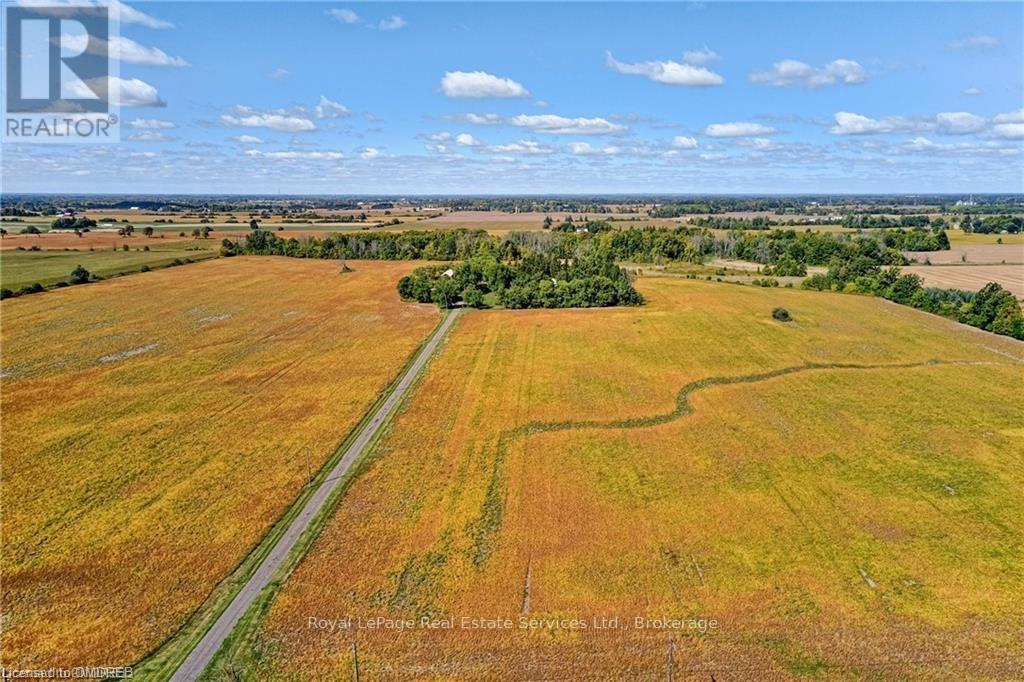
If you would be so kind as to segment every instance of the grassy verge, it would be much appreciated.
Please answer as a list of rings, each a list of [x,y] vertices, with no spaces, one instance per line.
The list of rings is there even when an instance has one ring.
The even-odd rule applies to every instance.
[[[285,582],[313,546],[332,516],[337,505],[349,487],[366,469],[373,460],[379,443],[389,430],[391,421],[403,411],[408,401],[415,393],[433,358],[429,358],[404,398],[367,444],[354,465],[338,484],[320,511],[313,519],[277,572],[239,621],[200,679],[206,681],[230,679],[243,679],[248,676],[260,677],[259,671],[262,666],[259,653],[254,645],[266,616]],[[383,401],[394,389],[398,379],[382,397]],[[420,348],[410,357],[410,362],[419,354]],[[371,415],[376,409],[371,409],[366,416]],[[439,344],[437,352],[441,350],[443,344]]]
[[[206,600],[179,629],[135,666],[135,674],[143,680],[165,680],[169,679],[247,582],[313,494],[324,482],[356,436],[393,392],[424,346],[444,321],[443,316],[438,324],[418,345],[386,388],[365,412],[360,420],[349,432],[317,472],[310,485],[305,486],[280,518],[228,576],[217,585]],[[286,561],[284,576],[294,567],[319,533],[341,495],[350,482],[363,467],[363,456],[332,493],[328,501],[303,535]],[[264,602],[265,595],[261,594],[258,600],[235,629],[235,633],[247,628],[253,610],[263,604],[263,610],[270,605],[272,597]],[[264,593],[278,586],[283,578],[277,574]],[[364,451],[364,455],[375,447],[377,440],[375,436]],[[230,649],[234,633],[222,649]]]

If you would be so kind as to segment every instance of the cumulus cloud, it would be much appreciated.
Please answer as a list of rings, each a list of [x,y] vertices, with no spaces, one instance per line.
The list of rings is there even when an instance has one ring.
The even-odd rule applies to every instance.
[[[359,22],[359,16],[351,9],[338,8],[328,10],[324,13],[344,24],[355,24]]]
[[[306,132],[316,130],[316,126],[314,122],[302,116],[278,112],[259,112],[246,107],[236,107],[234,113],[222,115],[220,119],[222,124],[230,126],[265,128],[282,132]]]
[[[955,50],[980,49],[991,49],[999,47],[1001,42],[997,37],[989,35],[977,34],[954,40],[948,43],[949,48]]]
[[[230,138],[233,140],[240,143],[245,144],[263,144],[264,140],[258,137],[249,135],[241,135]]]
[[[489,153],[498,154],[546,155],[552,154],[557,150],[553,147],[547,146],[535,141],[525,140],[505,144],[489,146],[484,149]]]
[[[350,116],[351,112],[347,107],[340,103],[331,100],[322,95],[318,103],[314,109],[315,117],[322,119],[331,119]]]
[[[155,142],[159,142],[172,141],[176,138],[155,130],[145,130],[138,133],[134,133],[127,138],[132,141]]]
[[[528,90],[521,84],[511,79],[499,77],[482,71],[465,72],[461,71],[446,72],[440,83],[442,92],[449,98],[477,99],[484,98],[522,98],[531,96]]]
[[[553,114],[533,115],[522,114],[507,120],[510,125],[529,129],[537,133],[552,134],[575,134],[590,135],[613,134],[625,132],[628,128],[623,125],[613,123],[603,118],[569,118]]]
[[[993,127],[993,133],[997,136],[1006,139],[1024,139],[1024,123],[1002,123],[998,124]]]
[[[731,122],[729,123],[710,124],[704,129],[704,134],[713,137],[749,137],[769,135],[777,132],[775,128],[758,123],[748,122]]]
[[[336,160],[344,158],[344,154],[339,151],[282,151],[264,152],[260,150],[251,149],[244,152],[245,156],[254,157],[276,159],[293,159],[316,160]]]
[[[104,85],[101,78],[84,81],[77,79],[68,82],[66,86],[69,90],[72,97],[87,99],[94,98],[106,85],[109,100],[114,106],[129,107],[165,107],[166,103],[161,99],[155,87],[139,79],[126,79],[110,76]]]
[[[456,143],[461,146],[479,146],[481,143],[469,133],[461,133],[455,137]]]
[[[364,147],[359,152],[359,157],[365,160],[370,160],[386,156],[380,149],[373,147]]]
[[[705,65],[722,58],[719,54],[705,46],[699,50],[685,51],[683,60],[685,63],[697,66]]]
[[[59,16],[62,12],[62,8],[69,7],[77,8],[82,6],[95,7],[109,7],[112,18],[122,24],[137,24],[154,29],[174,28],[173,23],[157,19],[145,13],[135,9],[118,0],[111,0],[107,2],[100,0],[18,0],[19,5],[27,7],[36,7]]]
[[[702,66],[668,60],[637,63],[626,63],[617,61],[610,51],[606,51],[606,60],[609,67],[617,73],[631,75],[640,75],[648,78],[653,81],[667,85],[680,86],[694,86],[701,87],[722,85],[725,81],[723,77]]]
[[[397,15],[395,15],[381,20],[377,25],[378,29],[385,31],[393,31],[401,29],[408,25],[405,19]]]
[[[170,22],[157,19],[145,13],[135,9],[125,4],[119,0],[112,0],[110,6],[113,11],[113,15],[117,21],[123,24],[139,24],[149,28],[158,29],[173,28],[174,24]],[[54,4],[46,0],[42,0],[42,4]]]
[[[773,63],[772,70],[755,71],[750,74],[751,83],[782,87],[790,87],[794,86],[815,88],[838,84],[863,84],[866,79],[866,71],[858,62],[846,59],[837,59],[819,69],[800,61],[788,59]]]
[[[93,54],[105,55],[109,54],[110,58],[126,63],[147,66],[170,67],[182,67],[189,65],[182,57],[171,56],[157,48],[146,47],[128,38],[121,36],[114,37],[108,42],[96,39],[89,41],[89,36],[84,33],[65,35],[60,38],[61,45],[71,51],[78,53],[88,51]]]
[[[590,143],[584,142],[573,142],[568,144],[568,148],[571,154],[581,156],[604,155],[614,155],[620,153],[620,148],[615,146],[594,147]]]
[[[994,122],[999,123],[1024,123],[1024,107],[1023,107],[1015,111],[997,115],[993,119]]]
[[[966,112],[944,112],[936,115],[936,120],[938,131],[947,134],[966,134],[979,132],[986,127],[987,123],[985,118]]]
[[[982,94],[982,92],[978,87],[971,86],[964,90],[961,94],[965,96],[978,96]]]
[[[782,148],[782,145],[766,138],[745,138],[737,141],[736,144],[742,146],[750,148],[756,151],[770,151]]]
[[[694,149],[698,147],[698,142],[695,137],[685,136],[675,136],[672,140],[671,145],[673,149]]]
[[[470,113],[461,118],[467,122],[479,125],[496,125],[501,123],[502,121],[501,117],[497,114],[490,113],[480,114]]]
[[[171,121],[156,119],[134,119],[126,124],[128,127],[136,129],[166,129],[175,128],[176,124]]]
[[[832,134],[841,135],[862,135],[907,132],[914,132],[933,129],[934,125],[928,122],[902,117],[886,117],[882,119],[876,119],[850,112],[837,112],[834,117],[836,122],[829,130]]]

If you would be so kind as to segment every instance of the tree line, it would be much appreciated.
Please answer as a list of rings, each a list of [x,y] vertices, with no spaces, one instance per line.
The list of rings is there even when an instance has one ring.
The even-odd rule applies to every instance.
[[[883,268],[868,258],[859,257],[847,260],[833,259],[826,274],[815,274],[803,281],[802,289],[826,290],[877,295],[900,304],[909,306],[947,317],[984,330],[1024,340],[1024,315],[1016,298],[997,283],[988,283],[978,293],[953,289],[926,288],[918,275],[904,274],[897,268]]]
[[[599,307],[640,305],[643,299],[634,288],[627,273],[605,254],[591,253],[566,257],[531,254],[513,263],[505,263],[490,255],[476,256],[462,263],[420,267],[398,282],[398,291],[403,299],[436,304],[443,308],[461,306],[481,308],[497,305],[510,309],[542,308]]]

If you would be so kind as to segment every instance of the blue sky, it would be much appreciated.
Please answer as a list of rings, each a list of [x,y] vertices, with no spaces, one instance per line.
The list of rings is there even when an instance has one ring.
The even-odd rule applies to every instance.
[[[122,142],[116,145],[3,145],[3,182],[5,192],[374,193],[549,193],[1024,192],[1024,3],[513,3],[143,2],[124,9],[121,22]]]

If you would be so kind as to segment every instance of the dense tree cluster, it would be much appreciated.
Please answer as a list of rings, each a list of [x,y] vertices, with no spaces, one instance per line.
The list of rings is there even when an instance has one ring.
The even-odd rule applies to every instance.
[[[871,228],[928,227],[934,225],[929,215],[903,215],[896,217],[890,217],[885,215],[867,214],[849,214],[844,216],[841,224],[845,227],[860,228]],[[942,218],[938,218],[936,222],[941,221],[940,226],[946,224]]]
[[[933,227],[929,229],[916,227],[909,230],[882,230],[878,235],[885,247],[892,248],[902,251],[927,251],[950,250],[950,243],[945,231],[942,227]]]
[[[626,272],[605,254],[590,253],[571,257],[531,254],[514,263],[503,263],[493,256],[477,256],[458,264],[422,267],[400,280],[398,290],[403,299],[435,303],[444,308],[457,306],[478,307],[497,305],[513,309],[534,308],[601,307],[641,304],[642,299],[633,287]]]
[[[322,238],[283,239],[266,230],[255,230],[247,235],[243,246],[234,251],[256,255],[276,255],[306,258],[344,258],[378,260],[463,260],[479,254],[497,255],[498,242],[484,231],[453,230],[449,231],[366,232],[335,234]]]
[[[801,283],[804,289],[828,290],[877,295],[892,301],[951,318],[978,328],[1024,340],[1024,315],[1016,298],[997,283],[988,283],[979,293],[923,287],[921,278],[912,274],[902,274],[898,268],[882,268],[866,259],[858,258],[846,261],[834,259],[826,274],[815,274]]]
[[[960,227],[965,233],[1003,233],[1016,234],[1024,231],[1024,217],[1020,216],[1002,215],[994,215],[981,218],[965,214],[961,220]]]
[[[97,224],[95,220],[84,217],[63,216],[54,220],[51,225],[51,229],[56,230],[65,230],[88,231],[92,228],[96,227]]]

